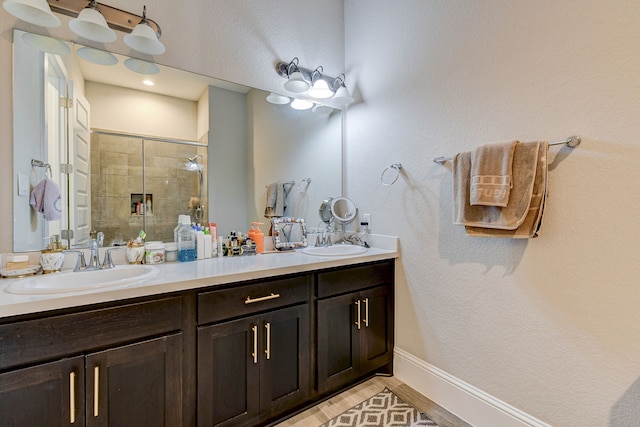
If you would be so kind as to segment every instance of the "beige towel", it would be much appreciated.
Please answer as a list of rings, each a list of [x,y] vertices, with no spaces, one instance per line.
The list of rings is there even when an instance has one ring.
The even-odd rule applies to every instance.
[[[280,217],[284,216],[284,211],[286,207],[286,199],[285,184],[280,182],[273,182],[267,186],[267,198],[264,216],[267,218]]]
[[[515,230],[524,222],[530,207],[537,165],[540,142],[516,143],[513,160],[513,187],[510,194],[509,201],[506,207],[480,206],[470,206],[470,166],[471,152],[457,153],[453,160],[453,187],[454,224],[476,227]]]
[[[470,204],[473,206],[498,206],[503,207],[507,206],[512,185],[512,167],[514,151],[517,141],[503,142],[479,145],[471,153],[471,161]]]
[[[541,225],[547,194],[548,153],[548,142],[541,142],[538,154],[538,161],[531,203],[525,219],[521,225],[515,230],[508,230],[472,227],[466,226],[465,228],[467,235],[478,237],[528,238],[532,238],[537,237]]]

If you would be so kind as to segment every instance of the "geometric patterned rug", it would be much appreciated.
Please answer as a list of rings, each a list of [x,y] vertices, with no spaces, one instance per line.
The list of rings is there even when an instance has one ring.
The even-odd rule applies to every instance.
[[[322,427],[408,427],[421,426],[438,427],[438,425],[423,413],[406,403],[386,387],[383,391],[373,396],[341,414],[321,426]]]

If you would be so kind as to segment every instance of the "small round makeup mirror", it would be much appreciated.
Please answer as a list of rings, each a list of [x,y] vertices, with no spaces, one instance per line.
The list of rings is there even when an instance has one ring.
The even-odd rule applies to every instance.
[[[334,218],[333,217],[331,210],[331,206],[333,199],[334,198],[327,198],[329,199],[324,200],[319,209],[319,215],[322,221],[328,225],[332,223]]]
[[[331,202],[331,214],[336,222],[343,224],[347,224],[353,221],[357,214],[357,209],[355,203],[351,200],[345,197],[336,197]]]

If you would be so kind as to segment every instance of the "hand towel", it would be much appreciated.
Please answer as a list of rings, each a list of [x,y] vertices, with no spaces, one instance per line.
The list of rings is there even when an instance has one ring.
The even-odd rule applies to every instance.
[[[548,152],[548,142],[541,142],[539,149],[537,166],[533,192],[530,207],[523,223],[515,230],[508,230],[472,227],[466,226],[465,229],[467,235],[476,237],[531,238],[537,237],[541,226],[547,195]]]
[[[453,160],[453,172],[454,224],[477,227],[515,230],[524,222],[530,206],[536,172],[540,142],[516,143],[513,159],[513,170],[512,179],[513,183],[507,207],[481,206],[470,206],[470,184],[471,152],[457,153]]]
[[[507,206],[512,185],[512,169],[513,157],[517,141],[503,142],[479,145],[471,153],[471,161],[470,204],[474,206],[480,205],[485,206],[498,206],[503,207]]]
[[[285,184],[278,182],[273,182],[267,186],[267,199],[264,216],[267,218],[280,217],[284,216],[284,211],[286,207],[286,203],[285,198],[286,196],[284,186]]]
[[[38,212],[43,214],[46,221],[61,220],[61,197],[60,190],[57,184],[48,178],[45,178],[33,188],[30,198],[30,205]]]

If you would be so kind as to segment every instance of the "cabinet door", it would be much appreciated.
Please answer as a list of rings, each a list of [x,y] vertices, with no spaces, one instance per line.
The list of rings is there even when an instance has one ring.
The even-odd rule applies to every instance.
[[[199,426],[231,426],[250,425],[259,419],[259,376],[260,350],[260,319],[256,316],[236,320],[198,329],[198,363],[197,375],[198,390],[197,417]]]
[[[317,301],[317,335],[318,345],[317,354],[318,376],[318,391],[322,393],[339,388],[357,378],[359,374],[358,369],[358,361],[360,354],[359,336],[355,320],[357,315],[355,302],[359,300],[359,295],[355,293],[339,296]]]
[[[262,332],[260,383],[261,412],[263,419],[269,418],[302,404],[309,398],[310,390],[310,346],[309,305],[304,304],[263,314],[260,319]]]
[[[0,426],[84,426],[84,357],[76,357],[0,374]]]
[[[362,292],[360,297],[361,311],[361,320],[360,339],[361,345],[360,368],[363,373],[371,372],[391,362],[393,355],[393,295],[391,286],[381,286]]]
[[[87,396],[86,400],[87,416],[87,426],[182,426],[182,334],[176,334],[139,343],[107,350],[86,356],[86,372]]]

